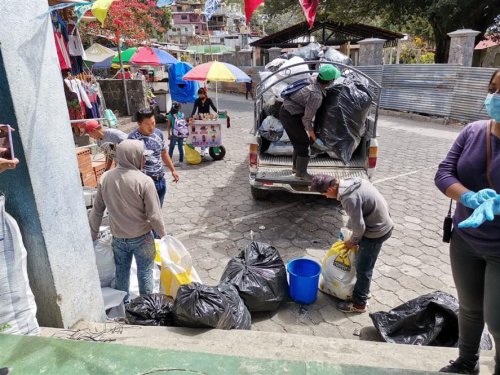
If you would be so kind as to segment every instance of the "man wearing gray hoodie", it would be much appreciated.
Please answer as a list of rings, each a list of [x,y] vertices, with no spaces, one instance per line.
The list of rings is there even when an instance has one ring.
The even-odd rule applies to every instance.
[[[347,226],[352,232],[352,238],[346,242],[346,247],[350,249],[359,246],[356,261],[356,274],[357,278],[353,292],[352,301],[343,301],[336,305],[339,311],[361,313],[367,311],[367,302],[370,292],[370,288],[374,267],[382,246],[385,241],[390,238],[394,225],[390,215],[387,202],[376,188],[369,181],[358,178],[350,178],[342,180],[326,175],[317,175],[312,178],[311,190],[319,192],[329,198],[338,199],[349,217]]]
[[[155,253],[155,245],[152,230],[156,231],[161,238],[166,234],[161,211],[160,202],[153,180],[142,172],[145,162],[145,151],[143,142],[136,140],[124,140],[117,146],[116,157],[118,167],[105,173],[102,177],[89,218],[92,237],[96,241],[105,208],[108,208],[110,227],[113,237],[112,244],[116,268],[115,283],[115,288],[128,293],[124,300],[128,302],[128,295],[132,257],[136,257],[137,273],[140,295],[153,293],[153,272]]]

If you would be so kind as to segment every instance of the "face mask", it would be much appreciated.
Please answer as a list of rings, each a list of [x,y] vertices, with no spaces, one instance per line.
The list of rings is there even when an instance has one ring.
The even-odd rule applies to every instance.
[[[489,116],[497,122],[500,122],[500,94],[496,93],[492,94],[488,94],[484,102],[485,107],[487,112]]]

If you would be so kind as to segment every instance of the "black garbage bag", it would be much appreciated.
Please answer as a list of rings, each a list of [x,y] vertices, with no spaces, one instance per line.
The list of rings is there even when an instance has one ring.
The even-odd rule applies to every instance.
[[[126,314],[129,324],[151,326],[174,326],[173,305],[173,299],[163,294],[157,294],[142,295],[130,301],[130,302],[126,307]]]
[[[252,242],[237,256],[231,259],[227,265],[221,278],[221,282],[227,282],[235,286],[250,312],[271,311],[276,310],[282,302],[286,300],[288,296],[288,285],[285,265],[277,249],[268,244],[256,242]]]
[[[178,290],[174,305],[175,322],[180,326],[196,328],[215,328],[228,330],[231,329],[250,329],[250,315],[243,302],[237,293],[237,290],[230,285],[221,285],[218,287],[212,287],[197,283],[182,285]]]
[[[387,312],[380,312],[369,314],[375,327],[385,341],[391,343],[430,346],[455,347],[458,345],[458,315],[459,307],[457,299],[448,293],[438,291],[416,298]],[[481,343],[481,349],[490,350],[492,347],[492,342],[489,334],[484,333]]]
[[[251,315],[243,300],[240,296],[236,287],[231,284],[227,283],[221,283],[217,288],[227,299],[231,314],[234,320],[234,324],[233,329],[251,330]]]
[[[367,86],[356,80],[345,80],[340,84],[336,84],[326,90],[326,96],[323,101],[321,106],[316,115],[315,124],[315,131],[317,135],[333,153],[345,163],[350,161],[354,152],[359,144],[366,131],[366,122],[372,101],[372,96]]]

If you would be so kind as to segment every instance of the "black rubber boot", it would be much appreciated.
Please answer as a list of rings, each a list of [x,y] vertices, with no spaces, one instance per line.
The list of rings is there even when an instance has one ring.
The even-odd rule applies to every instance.
[[[296,166],[296,171],[295,175],[298,179],[310,181],[313,177],[307,173],[307,169],[309,162],[310,158],[308,157],[303,157],[299,156],[297,157]]]
[[[474,362],[467,361],[459,357],[456,361],[450,361],[450,365],[442,368],[439,372],[445,373],[464,374],[468,374],[475,375],[479,374],[480,369],[478,361]]]

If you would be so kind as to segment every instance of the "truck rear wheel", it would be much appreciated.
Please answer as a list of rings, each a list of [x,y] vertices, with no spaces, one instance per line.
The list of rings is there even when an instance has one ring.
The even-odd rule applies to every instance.
[[[266,200],[269,198],[270,192],[266,190],[259,189],[252,186],[251,187],[251,191],[252,197],[256,200]]]

